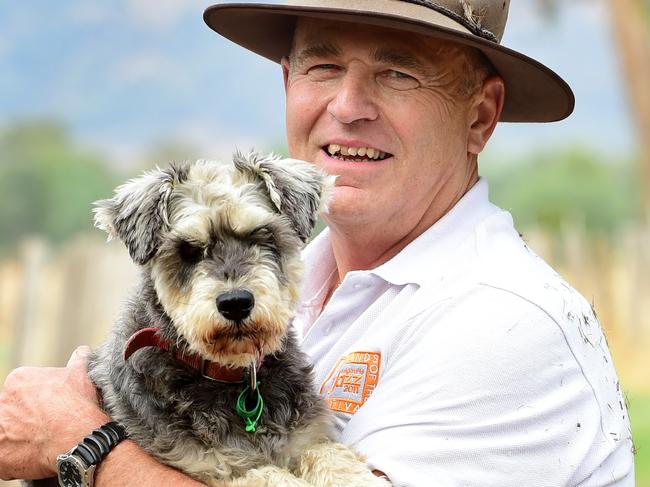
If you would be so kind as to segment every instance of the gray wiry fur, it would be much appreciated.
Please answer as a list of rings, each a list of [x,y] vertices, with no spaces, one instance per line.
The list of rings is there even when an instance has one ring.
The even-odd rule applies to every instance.
[[[103,405],[113,419],[124,425],[129,435],[153,456],[210,485],[253,486],[364,486],[383,485],[350,450],[329,441],[330,420],[325,406],[313,387],[311,366],[297,345],[289,324],[296,301],[300,246],[312,230],[323,191],[332,182],[308,163],[250,154],[235,156],[234,164],[199,162],[152,172],[119,187],[112,199],[97,202],[96,224],[125,243],[134,261],[141,265],[142,281],[105,343],[89,359],[89,375],[102,394]],[[135,331],[150,326],[158,327],[160,335],[179,349],[228,365],[252,362],[258,354],[265,357],[257,376],[266,406],[256,432],[247,432],[234,406],[244,385],[211,381],[173,358],[169,352],[151,347],[138,350],[126,363],[123,357],[124,344]],[[249,316],[235,323],[217,312],[216,296],[236,289],[248,289],[255,297],[255,305]]]
[[[173,166],[168,169],[153,171],[140,178],[132,180],[117,188],[115,196],[111,199],[96,202],[95,217],[96,225],[107,232],[110,237],[118,237],[124,242],[132,259],[138,264],[144,264],[152,257],[156,250],[162,231],[168,224],[167,208],[173,185],[182,181],[185,176],[185,170]]]
[[[211,477],[231,478],[243,475],[247,470],[264,465],[285,463],[292,435],[298,434],[312,422],[321,421],[325,413],[323,404],[311,386],[311,369],[290,332],[285,336],[283,349],[267,359],[259,371],[260,389],[267,406],[261,424],[254,434],[245,432],[242,420],[235,412],[235,402],[242,388],[241,384],[222,383],[202,378],[194,371],[175,360],[166,351],[150,348],[137,352],[127,364],[122,360],[122,352],[126,338],[145,324],[160,323],[170,339],[174,336],[173,326],[157,302],[155,291],[145,273],[142,287],[131,301],[109,340],[96,351],[89,364],[91,378],[102,392],[106,408],[112,417],[125,426],[130,437],[163,462],[182,469],[186,461],[183,456],[193,451],[204,452],[214,471],[204,473],[190,472],[199,480],[206,481]],[[218,454],[211,460],[209,450],[222,452],[223,460],[218,462]]]
[[[233,159],[236,167],[240,170],[256,176],[263,180],[267,188],[270,197],[277,209],[287,217],[303,242],[307,241],[314,226],[320,202],[323,183],[321,174],[312,170],[307,166],[292,164],[277,164],[278,159],[266,157],[256,154],[246,156],[236,152]]]

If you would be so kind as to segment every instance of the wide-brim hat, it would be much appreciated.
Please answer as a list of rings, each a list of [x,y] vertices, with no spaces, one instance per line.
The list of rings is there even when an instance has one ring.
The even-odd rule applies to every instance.
[[[204,13],[204,19],[208,26],[224,37],[276,63],[289,54],[297,18],[305,17],[379,26],[425,35],[473,47],[482,52],[504,80],[506,88],[506,100],[500,120],[511,122],[549,122],[564,119],[572,113],[575,102],[572,90],[560,76],[539,62],[521,53],[500,45],[508,14],[509,0],[334,0],[289,0],[283,4],[253,3],[220,3],[207,8]]]

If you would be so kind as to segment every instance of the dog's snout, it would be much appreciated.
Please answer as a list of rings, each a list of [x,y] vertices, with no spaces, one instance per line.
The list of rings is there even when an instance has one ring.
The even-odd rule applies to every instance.
[[[255,304],[254,296],[249,291],[243,290],[234,290],[220,295],[216,298],[217,308],[220,313],[226,318],[230,320],[237,321],[243,320],[249,316]]]

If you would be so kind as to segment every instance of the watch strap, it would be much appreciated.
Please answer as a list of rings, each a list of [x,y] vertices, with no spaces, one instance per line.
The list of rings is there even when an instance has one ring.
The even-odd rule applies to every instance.
[[[111,421],[94,430],[87,436],[75,447],[70,452],[70,454],[79,456],[89,466],[99,464],[117,444],[127,437],[125,430],[118,422]]]

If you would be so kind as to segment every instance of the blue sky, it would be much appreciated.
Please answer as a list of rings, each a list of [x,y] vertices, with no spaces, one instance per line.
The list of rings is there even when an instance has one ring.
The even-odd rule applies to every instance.
[[[1,2],[0,7],[0,126],[31,118],[47,117],[65,121],[77,139],[106,151],[123,164],[136,160],[160,142],[177,140],[192,143],[206,157],[226,156],[235,148],[269,148],[284,143],[284,107],[279,67],[223,40],[202,24],[202,10],[211,3],[176,0],[70,0],[63,2],[32,0],[25,2]],[[514,0],[511,6],[510,20],[503,43],[536,58],[561,74],[576,91],[577,110],[568,121],[545,125],[500,124],[491,145],[490,156],[525,154],[531,149],[576,143],[590,146],[614,156],[630,153],[634,148],[633,134],[609,30],[606,3],[601,0],[579,0],[564,2],[556,22],[542,20],[532,0]]]

